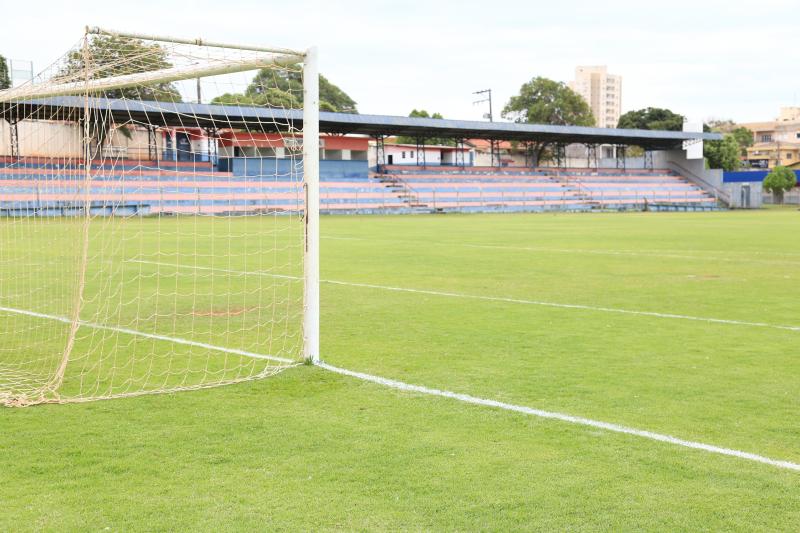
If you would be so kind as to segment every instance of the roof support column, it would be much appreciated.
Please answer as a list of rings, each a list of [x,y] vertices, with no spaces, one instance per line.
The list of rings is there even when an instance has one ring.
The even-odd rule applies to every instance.
[[[501,166],[500,151],[500,141],[493,139],[490,140],[491,164],[492,167],[497,166]]]
[[[158,161],[158,152],[156,132],[158,126],[154,125],[147,125],[148,141],[148,159],[153,162]]]
[[[425,139],[417,136],[416,141],[416,162],[417,166],[425,167],[426,165],[425,143]]]
[[[644,168],[649,170],[653,170],[654,168],[653,150],[649,148],[644,149],[644,158],[643,165],[644,163]]]
[[[594,143],[586,144],[587,150],[587,168],[592,168],[597,170],[599,166],[598,163],[597,150],[598,146]]]
[[[615,148],[616,167],[617,169],[626,170],[626,145],[617,145]]]
[[[10,148],[11,156],[12,160],[17,161],[20,159],[19,137],[18,128],[18,119],[7,118],[6,120],[10,127]]]
[[[566,156],[565,145],[562,143],[554,143],[554,154],[556,161],[556,167],[560,168],[564,167],[566,163]]]
[[[378,174],[385,173],[385,169],[386,161],[385,152],[384,135],[374,135],[375,143],[376,165],[376,171]]]
[[[456,139],[455,144],[456,151],[455,152],[455,166],[461,166],[462,168],[466,166],[465,161],[465,155],[464,151],[465,145],[465,139]]]

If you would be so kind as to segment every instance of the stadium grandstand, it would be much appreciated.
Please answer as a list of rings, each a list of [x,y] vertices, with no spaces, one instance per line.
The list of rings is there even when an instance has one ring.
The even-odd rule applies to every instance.
[[[579,211],[608,209],[711,210],[729,204],[719,171],[705,169],[702,159],[687,158],[687,145],[721,138],[713,133],[611,129],[348,114],[320,112],[320,193],[322,213],[502,212],[560,210]],[[92,163],[95,176],[89,193],[94,214],[217,213],[292,211],[302,193],[302,169],[287,155],[301,147],[300,140],[270,131],[277,126],[302,127],[302,111],[183,103],[134,102],[97,99],[91,105],[106,111],[128,130],[125,135],[111,135],[102,152],[102,159]],[[79,142],[53,142],[54,138],[78,137],[84,100],[74,97],[56,97],[0,106],[0,177],[3,191],[0,208],[7,216],[70,214],[83,164]],[[546,143],[554,155],[548,166],[537,165],[526,154],[535,143]],[[563,155],[568,145],[584,145],[587,153],[584,166],[568,165]],[[236,131],[235,123],[263,123],[263,132]],[[615,145],[616,159],[597,158],[600,145]],[[642,147],[643,157],[625,158],[628,146]],[[427,145],[425,139],[451,139],[447,145]],[[415,144],[391,143],[399,136],[418,140]],[[37,139],[48,139],[47,146],[36,146]]]

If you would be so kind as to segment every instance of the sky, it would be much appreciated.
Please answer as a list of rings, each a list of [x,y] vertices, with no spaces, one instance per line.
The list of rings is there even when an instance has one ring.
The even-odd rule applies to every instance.
[[[565,82],[573,78],[576,65],[607,65],[611,73],[623,75],[623,111],[651,106],[669,108],[693,120],[732,119],[738,122],[774,119],[780,106],[800,105],[800,69],[795,67],[793,51],[797,36],[798,1],[783,0],[675,0],[670,2],[601,0],[590,2],[575,0],[481,1],[233,0],[152,1],[40,0],[34,4],[10,1],[3,6],[3,21],[0,25],[0,54],[14,60],[31,60],[37,72],[53,62],[82,37],[86,25],[106,27],[116,30],[298,49],[318,46],[321,72],[356,100],[360,113],[406,115],[415,107],[440,112],[447,118],[481,120],[486,104],[473,104],[473,91],[492,88],[496,118],[504,104],[527,81],[538,75]]]

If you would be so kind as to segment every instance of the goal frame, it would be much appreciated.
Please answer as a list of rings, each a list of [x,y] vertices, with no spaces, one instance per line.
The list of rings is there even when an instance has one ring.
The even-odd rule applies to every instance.
[[[316,364],[320,362],[320,296],[319,177],[319,100],[318,55],[317,47],[313,46],[304,51],[230,44],[194,39],[186,39],[119,31],[86,26],[86,35],[103,35],[152,41],[262,52],[269,55],[244,61],[217,64],[189,69],[168,68],[137,74],[123,75],[97,80],[88,80],[43,86],[32,83],[0,92],[0,102],[62,96],[129,87],[145,83],[162,83],[284,65],[303,63],[303,104],[302,115],[304,212],[303,216],[304,232],[303,315],[303,358],[307,363]]]

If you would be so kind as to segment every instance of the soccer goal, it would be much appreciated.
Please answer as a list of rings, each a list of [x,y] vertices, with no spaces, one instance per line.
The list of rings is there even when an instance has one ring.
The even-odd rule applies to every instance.
[[[90,29],[70,51],[27,84],[0,92],[0,404],[18,406],[49,402],[70,402],[203,388],[262,378],[319,357],[319,138],[319,106],[316,50],[296,51]]]

